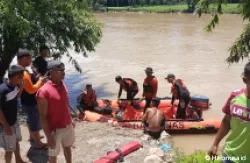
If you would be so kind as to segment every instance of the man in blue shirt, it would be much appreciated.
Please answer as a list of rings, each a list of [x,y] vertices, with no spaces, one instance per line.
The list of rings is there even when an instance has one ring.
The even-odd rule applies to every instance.
[[[0,147],[2,147],[5,151],[5,162],[7,163],[11,163],[12,155],[14,151],[16,162],[19,163],[24,163],[20,155],[20,150],[19,143],[22,139],[21,134],[20,127],[17,120],[17,99],[21,94],[23,87],[23,74],[24,70],[21,66],[17,65],[12,65],[8,70],[8,81],[0,85]]]

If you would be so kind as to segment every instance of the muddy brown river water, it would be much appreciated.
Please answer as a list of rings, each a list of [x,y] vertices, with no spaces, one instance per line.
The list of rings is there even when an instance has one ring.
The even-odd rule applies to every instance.
[[[170,96],[170,86],[164,79],[168,72],[174,73],[177,77],[182,78],[188,87],[192,94],[201,94],[209,97],[212,104],[212,108],[204,113],[204,118],[211,118],[220,120],[223,115],[221,109],[231,91],[244,86],[240,77],[245,61],[230,66],[224,61],[229,54],[228,50],[231,45],[239,35],[243,27],[242,19],[237,15],[223,15],[219,26],[211,33],[206,33],[204,29],[206,24],[210,21],[211,16],[205,15],[200,18],[198,16],[182,14],[152,14],[130,13],[104,13],[100,14],[96,14],[98,20],[104,24],[103,37],[95,52],[91,54],[87,59],[80,56],[74,56],[80,64],[83,70],[82,74],[76,73],[72,65],[67,63],[67,75],[66,82],[70,89],[70,93],[71,103],[74,104],[76,95],[83,89],[86,83],[92,83],[100,98],[109,98],[114,99],[117,97],[118,87],[114,79],[116,75],[133,78],[138,82],[142,91],[142,83],[145,76],[144,69],[148,66],[152,67],[155,75],[159,81],[159,87],[158,96]],[[190,153],[198,149],[207,150],[212,143],[215,135],[182,135],[173,137],[176,146],[183,148],[186,153]],[[143,93],[140,91],[138,97]]]

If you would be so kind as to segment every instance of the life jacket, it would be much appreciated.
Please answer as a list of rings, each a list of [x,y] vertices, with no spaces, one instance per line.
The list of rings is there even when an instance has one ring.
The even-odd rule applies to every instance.
[[[123,78],[123,84],[121,85],[123,90],[126,91],[127,91],[127,86],[130,88],[132,88],[132,90],[138,90],[137,82],[132,79],[128,78]]]
[[[88,95],[86,90],[84,91],[83,91],[82,95],[83,93],[82,99],[84,104],[88,105],[92,105],[94,101],[96,98],[96,94],[94,90],[92,92],[91,96]]]
[[[153,90],[152,81],[155,77],[154,75],[151,80],[146,79],[148,80],[144,80],[143,87],[143,92],[153,93]]]
[[[176,99],[185,98],[185,97],[189,97],[190,94],[188,90],[187,89],[187,88],[181,79],[176,79],[176,81],[172,84],[171,91],[171,92]],[[183,92],[181,93],[183,97],[178,97],[178,88],[175,87],[175,83],[177,82],[179,84],[182,89]]]

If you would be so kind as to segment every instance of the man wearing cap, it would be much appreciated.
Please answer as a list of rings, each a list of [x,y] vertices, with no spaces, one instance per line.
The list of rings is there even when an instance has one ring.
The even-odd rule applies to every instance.
[[[59,61],[50,61],[47,66],[49,79],[39,90],[36,95],[38,104],[39,113],[40,115],[41,125],[47,138],[49,149],[49,163],[57,163],[57,157],[60,152],[60,145],[62,145],[65,157],[67,163],[72,163],[72,155],[71,148],[75,140],[75,136],[72,119],[70,114],[69,107],[69,103],[68,98],[67,89],[63,81],[65,74],[65,67],[63,63]]]
[[[212,157],[216,156],[219,148],[219,144],[224,137],[228,134],[223,150],[222,155],[224,159],[223,163],[250,163],[250,152],[249,148],[250,142],[250,135],[249,137],[250,129],[250,62],[245,65],[242,79],[245,85],[245,88],[239,89],[232,92],[228,98],[223,108],[222,107],[222,112],[225,114],[222,120],[221,125],[218,131],[212,146],[209,151],[208,154]]]
[[[153,98],[151,103],[151,107],[146,110],[143,116],[142,121],[144,123],[145,127],[144,133],[145,133],[149,134],[152,138],[157,139],[159,139],[161,135],[162,131],[164,131],[165,127],[165,116],[163,112],[159,109],[158,108],[158,107],[160,103],[160,99],[158,98]]]
[[[41,77],[37,80],[31,75],[27,69],[26,71],[25,69],[23,78],[24,80],[24,87],[23,91],[21,95],[21,102],[23,110],[26,112],[28,118],[27,120],[29,128],[30,134],[30,139],[32,139],[35,143],[35,148],[40,149],[46,148],[46,144],[42,143],[40,139],[41,139],[41,136],[39,135],[40,127],[39,115],[38,112],[36,99],[35,95],[37,91],[43,84],[46,80],[46,78]],[[24,68],[29,67],[31,64],[31,55],[29,51],[25,49],[22,49],[18,51],[17,56],[18,64]]]
[[[42,46],[39,48],[40,56],[39,56],[34,60],[33,64],[36,70],[36,72],[42,76],[44,76],[47,71],[47,61],[44,59],[50,54],[50,50],[49,50],[48,46],[44,45],[45,46]]]
[[[0,141],[0,145],[5,151],[5,162],[7,163],[11,163],[13,152],[15,155],[15,162],[18,163],[24,163],[20,155],[20,148],[19,143],[22,139],[20,127],[18,123],[17,116],[17,109],[18,111],[17,104],[17,99],[20,95],[23,89],[23,75],[24,71],[23,67],[22,67],[18,65],[12,65],[8,70],[8,81],[0,85]]]
[[[190,97],[190,93],[185,85],[181,79],[176,79],[174,74],[170,73],[171,74],[168,74],[166,78],[165,78],[168,82],[172,84],[171,90],[172,96],[171,104],[173,105],[174,101],[178,99],[179,101],[178,107],[176,115],[176,119],[185,119],[186,117],[186,109],[188,105],[191,98]]]
[[[158,81],[156,77],[152,75],[153,73],[153,69],[151,67],[147,67],[145,71],[145,72],[147,76],[144,80],[143,85],[143,98],[145,98],[146,102],[145,108],[144,110],[144,114],[145,112],[145,111],[150,105],[152,98],[155,98],[157,94],[158,86]]]
[[[139,90],[137,84],[138,83],[134,80],[129,78],[123,78],[120,76],[116,76],[115,80],[120,86],[118,94],[118,99],[120,99],[122,93],[122,89],[123,90],[127,92],[127,100],[133,100],[136,95],[137,94]]]

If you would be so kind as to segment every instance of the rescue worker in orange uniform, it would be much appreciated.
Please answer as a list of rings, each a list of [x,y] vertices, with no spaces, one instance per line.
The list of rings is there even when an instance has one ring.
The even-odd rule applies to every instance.
[[[79,105],[77,107],[82,109],[83,111],[87,110],[92,111],[103,114],[111,114],[112,111],[111,108],[102,108],[98,107],[97,98],[97,96],[95,90],[93,89],[91,84],[87,84],[86,87],[86,89],[82,92],[78,98],[78,100],[77,100]]]
[[[147,76],[144,80],[143,85],[143,100],[145,97],[146,103],[144,110],[144,114],[146,110],[150,106],[152,99],[156,97],[158,88],[158,81],[156,77],[152,75],[153,73],[153,69],[151,67],[147,67],[145,71],[145,72]]]
[[[176,115],[176,119],[185,119],[186,117],[186,109],[191,99],[190,97],[190,93],[189,91],[181,79],[176,79],[174,74],[170,73],[171,74],[168,74],[166,78],[165,78],[168,82],[172,84],[171,91],[172,95],[172,99],[171,103],[173,106],[174,101],[178,99],[179,101],[178,107]]]
[[[122,78],[121,76],[117,76],[115,79],[115,80],[119,85],[120,83],[120,88],[118,94],[118,98],[119,100],[123,90],[126,92],[127,92],[127,100],[133,100],[136,95],[137,94],[139,90],[138,87],[137,82],[132,79],[128,78]]]

